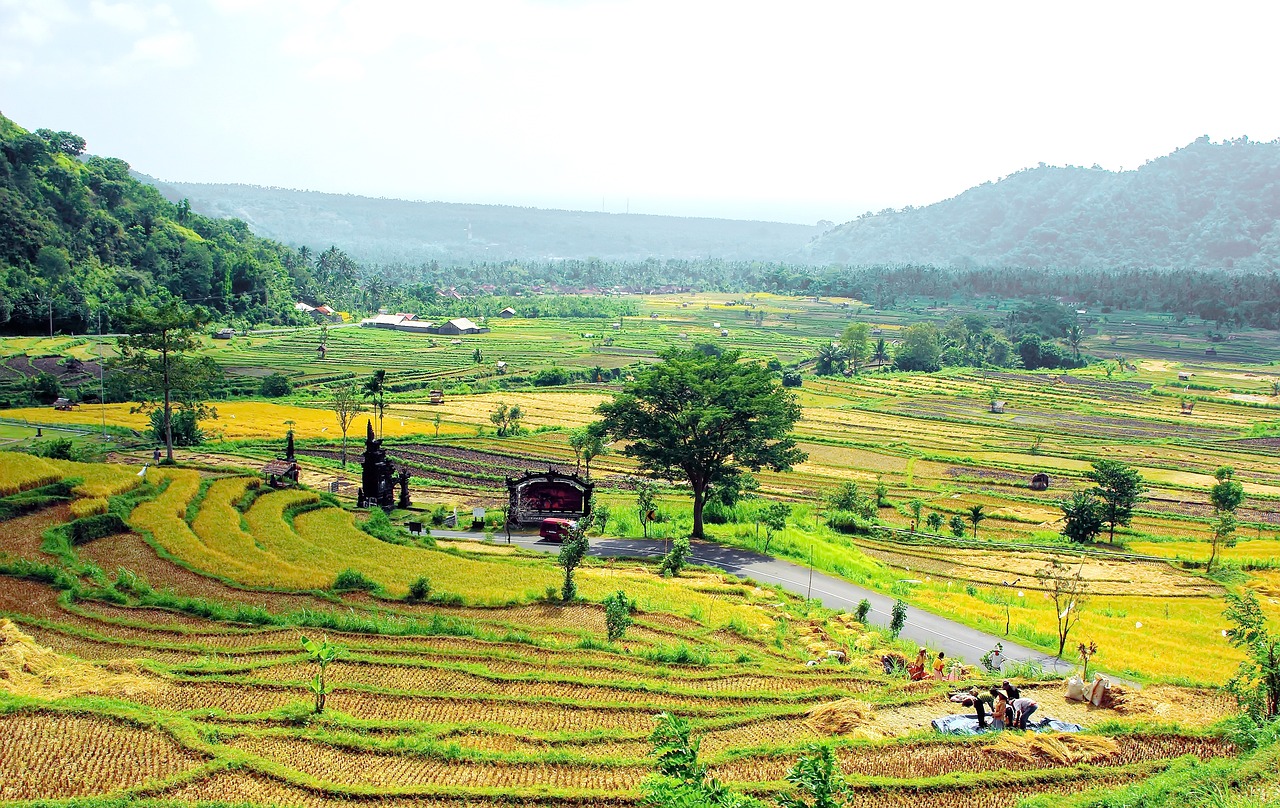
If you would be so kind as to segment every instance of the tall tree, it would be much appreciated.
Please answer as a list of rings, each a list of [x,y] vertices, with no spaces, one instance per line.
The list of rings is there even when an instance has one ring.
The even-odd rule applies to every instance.
[[[987,514],[983,511],[985,507],[982,503],[969,507],[969,520],[973,526],[973,538],[977,539],[978,528],[979,524],[987,518]]]
[[[1103,519],[1109,526],[1109,541],[1113,544],[1116,525],[1129,525],[1136,505],[1145,500],[1146,484],[1137,470],[1119,461],[1105,459],[1094,461],[1092,469],[1083,476],[1097,484],[1093,491],[1102,502],[1101,512]]]
[[[379,422],[378,433],[379,438],[383,437],[383,419],[385,408],[385,382],[386,372],[383,368],[375,371],[365,383],[362,390],[363,397],[371,400],[374,412]]]
[[[1230,592],[1226,594],[1227,608],[1223,615],[1233,626],[1225,632],[1229,642],[1246,653],[1246,657],[1227,686],[1252,718],[1261,723],[1280,717],[1280,633],[1269,629],[1268,620],[1252,590],[1245,589],[1240,596]]]
[[[364,410],[354,385],[342,384],[334,389],[330,401],[330,408],[335,414],[339,422],[342,433],[341,463],[344,469],[347,463],[347,445],[349,428],[357,414]]]
[[[1216,484],[1210,489],[1210,503],[1213,507],[1215,514],[1211,544],[1211,553],[1205,570],[1211,572],[1221,546],[1230,547],[1234,545],[1234,534],[1237,524],[1235,513],[1246,497],[1242,484],[1233,479],[1233,469],[1229,466],[1222,466],[1215,471]]]
[[[209,313],[201,307],[191,307],[179,300],[170,298],[156,306],[130,306],[124,313],[121,323],[127,335],[119,339],[120,358],[119,366],[138,374],[145,379],[161,401],[163,430],[167,462],[173,463],[173,402],[175,390],[185,390],[195,397],[207,386],[208,363],[184,362],[185,355],[200,348],[198,333],[209,321]]]
[[[575,455],[575,467],[583,470],[585,477],[590,478],[590,463],[595,457],[608,453],[604,441],[604,432],[599,422],[594,422],[586,426],[572,430],[570,434],[569,444]]]
[[[642,470],[664,479],[687,479],[693,491],[693,538],[704,537],[703,511],[709,489],[744,474],[766,468],[781,472],[808,458],[790,434],[802,411],[793,393],[780,387],[776,374],[755,363],[743,362],[737,350],[710,357],[696,350],[670,349],[661,355],[663,361],[642,372],[611,401],[598,406],[605,431],[617,439],[630,441],[622,453],[637,459]]]
[[[911,325],[903,330],[901,343],[895,352],[894,361],[897,368],[906,371],[923,371],[930,372],[939,370],[941,366],[941,338],[939,330],[934,324],[926,322]]]
[[[870,327],[867,323],[852,323],[845,328],[840,340],[846,351],[854,373],[858,374],[871,352],[870,339]]]

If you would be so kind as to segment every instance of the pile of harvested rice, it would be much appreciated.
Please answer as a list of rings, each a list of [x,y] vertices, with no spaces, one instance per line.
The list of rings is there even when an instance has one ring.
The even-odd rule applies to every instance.
[[[50,699],[86,694],[128,696],[157,689],[158,683],[128,671],[128,663],[114,664],[106,668],[59,654],[37,643],[10,620],[0,618],[0,689],[19,695]]]
[[[844,699],[819,705],[810,710],[807,714],[809,722],[817,732],[829,735],[840,735],[847,734],[868,724],[875,720],[875,712],[871,705],[854,699]]]
[[[1095,762],[1109,757],[1118,752],[1119,747],[1114,739],[1102,736],[1078,734],[1004,733],[1000,733],[996,741],[981,747],[982,753],[1035,764],[1048,763],[1055,767]]]

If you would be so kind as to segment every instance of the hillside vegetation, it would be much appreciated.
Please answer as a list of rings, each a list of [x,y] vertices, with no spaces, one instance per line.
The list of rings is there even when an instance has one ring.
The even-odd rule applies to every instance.
[[[236,184],[203,184],[148,180],[173,202],[187,197],[195,209],[209,216],[238,218],[249,222],[257,234],[317,250],[333,244],[363,261],[416,263],[599,257],[612,260],[644,260],[650,258],[776,259],[785,256],[818,232],[814,226],[772,222],[540,209],[507,206],[397,200]]]
[[[297,290],[310,284],[310,267],[292,250],[254,235],[242,221],[208,218],[191,211],[189,205],[169,203],[153,188],[131,178],[129,164],[117,158],[84,155],[85,140],[69,132],[28,131],[0,115],[0,330],[10,333],[89,332],[99,329],[112,330],[112,317],[127,305],[168,293],[253,322],[288,322]]]
[[[1207,137],[1134,170],[1114,172],[1097,168],[1042,166],[1018,172],[997,182],[989,182],[934,205],[868,215],[840,226],[807,245],[797,256],[811,263],[838,262],[850,264],[922,263],[963,267],[978,265],[1047,267],[1056,266],[1264,269],[1275,266],[1280,253],[1280,142],[1259,143],[1242,140],[1212,144]]]

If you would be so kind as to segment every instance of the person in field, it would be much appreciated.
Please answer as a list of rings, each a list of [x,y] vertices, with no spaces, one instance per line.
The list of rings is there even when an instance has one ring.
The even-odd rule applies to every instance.
[[[1005,692],[1009,701],[1018,700],[1021,696],[1020,689],[1014,685],[1008,680],[1004,680],[1002,684],[1002,688]]]
[[[992,687],[990,693],[992,700],[992,728],[999,730],[1005,729],[1008,725],[1009,721],[1009,709],[1007,695],[1004,691],[996,687]]]
[[[944,679],[945,655],[945,651],[940,651],[935,659],[932,667],[934,679],[940,680]]]
[[[1038,703],[1028,698],[1018,698],[1009,703],[1013,714],[1013,726],[1021,730],[1026,730],[1030,716],[1038,710]]]
[[[925,678],[928,659],[928,653],[926,648],[920,647],[914,663],[908,665],[908,673],[913,681]]]

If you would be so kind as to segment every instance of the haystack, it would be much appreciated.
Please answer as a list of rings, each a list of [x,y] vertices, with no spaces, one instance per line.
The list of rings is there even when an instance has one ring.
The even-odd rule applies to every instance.
[[[867,703],[852,699],[843,699],[838,701],[819,705],[810,710],[807,715],[810,724],[820,733],[831,735],[840,735],[847,734],[874,721],[874,709]]]
[[[59,654],[37,643],[10,620],[0,618],[0,689],[19,695],[48,699],[87,694],[129,696],[155,690],[159,683],[124,670],[125,665],[112,665],[113,670]]]
[[[1102,736],[1074,734],[1063,734],[1017,733],[1003,732],[996,741],[981,748],[984,754],[1035,764],[1051,764],[1045,768],[1096,762],[1117,754],[1119,747],[1114,739]]]

